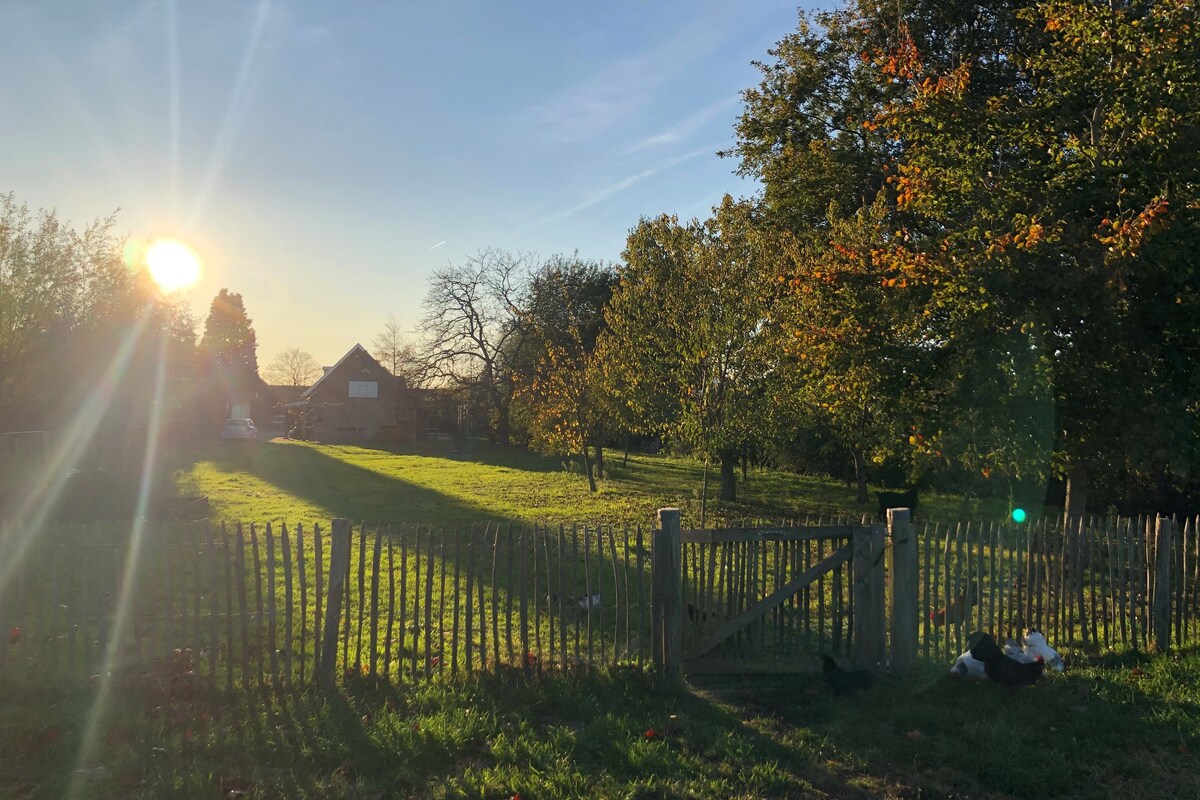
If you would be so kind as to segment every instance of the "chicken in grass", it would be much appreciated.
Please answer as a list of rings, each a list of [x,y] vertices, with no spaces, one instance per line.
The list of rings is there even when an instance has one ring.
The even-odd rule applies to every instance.
[[[860,691],[870,688],[874,682],[874,676],[867,670],[847,670],[839,666],[831,656],[824,653],[821,657],[823,664],[823,674],[825,682],[832,690],[836,696],[850,696]]]
[[[1064,672],[1064,661],[1060,654],[1048,644],[1044,635],[1036,629],[1030,629],[1025,636],[1024,652],[1028,655],[1042,658],[1046,664],[1046,668],[1058,672]]]
[[[972,680],[982,680],[986,678],[985,666],[983,662],[973,658],[969,650],[959,656],[950,670],[950,676],[957,679]]]
[[[983,663],[985,674],[990,680],[1004,685],[1013,686],[1032,685],[1037,683],[1042,677],[1045,665],[1044,660],[1039,657],[1031,662],[1019,661],[1005,654],[991,635],[981,632],[976,632],[969,637],[971,657]]]

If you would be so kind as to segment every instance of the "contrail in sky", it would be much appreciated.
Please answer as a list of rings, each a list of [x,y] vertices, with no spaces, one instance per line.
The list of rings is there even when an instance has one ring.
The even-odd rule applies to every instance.
[[[432,250],[442,246],[442,245],[446,244],[447,240],[443,240],[429,248],[429,250]]]

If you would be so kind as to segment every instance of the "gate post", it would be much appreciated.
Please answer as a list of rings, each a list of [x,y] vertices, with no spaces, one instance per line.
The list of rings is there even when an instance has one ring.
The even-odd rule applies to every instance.
[[[680,510],[676,508],[665,508],[658,511],[658,525],[652,540],[651,630],[653,663],[669,678],[678,677],[681,672],[682,656],[682,631]]]
[[[891,543],[890,588],[891,601],[890,616],[891,642],[891,670],[898,674],[905,674],[911,669],[916,657],[918,637],[918,591],[919,583],[918,552],[914,526],[911,521],[911,509],[888,509],[888,529]]]
[[[854,634],[855,638],[854,659],[856,668],[875,669],[883,662],[885,653],[885,595],[883,558],[884,554],[884,525],[855,525],[853,539],[853,570]]]
[[[332,691],[335,687],[336,654],[337,648],[342,599],[349,566],[351,527],[348,519],[338,519],[332,520],[332,537],[330,557],[329,577],[323,634],[317,665],[317,681],[320,688]]]
[[[1153,614],[1156,648],[1159,653],[1165,653],[1169,650],[1171,625],[1171,564],[1173,552],[1173,521],[1160,515],[1157,519],[1156,532],[1156,560],[1154,576]]]

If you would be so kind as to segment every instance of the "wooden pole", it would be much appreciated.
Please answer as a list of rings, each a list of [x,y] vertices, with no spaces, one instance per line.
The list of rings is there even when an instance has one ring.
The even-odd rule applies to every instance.
[[[853,543],[855,654],[854,660],[857,668],[877,668],[884,658],[884,587],[882,577],[882,559],[885,528],[879,525],[863,525],[856,527]]]
[[[327,691],[331,691],[336,687],[334,677],[338,639],[338,624],[340,616],[342,599],[348,571],[351,540],[350,521],[340,518],[332,520],[332,535],[327,599],[320,660],[318,664],[318,685]]]
[[[1154,580],[1153,612],[1155,640],[1158,652],[1165,653],[1169,650],[1171,630],[1171,567],[1173,548],[1173,523],[1171,519],[1158,516],[1156,528],[1156,562]]]
[[[889,509],[887,513],[888,533],[891,540],[891,655],[893,672],[903,675],[910,670],[916,658],[918,637],[918,596],[919,580],[917,543],[910,509]]]
[[[676,508],[665,508],[658,511],[658,526],[652,541],[652,591],[651,595],[652,621],[656,629],[652,642],[654,661],[666,677],[674,679],[681,675],[682,657],[682,613],[680,571],[680,551],[681,511]]]

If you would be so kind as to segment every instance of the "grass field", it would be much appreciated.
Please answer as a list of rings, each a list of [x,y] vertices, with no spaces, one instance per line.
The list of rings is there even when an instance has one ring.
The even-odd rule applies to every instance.
[[[1180,798],[1200,796],[1194,753],[1200,742],[1200,654],[1122,659],[1078,667],[1037,687],[1010,691],[991,684],[958,684],[931,671],[903,682],[884,683],[853,699],[832,699],[818,679],[694,685],[686,692],[667,692],[640,675],[563,676],[529,684],[497,678],[463,684],[435,685],[388,696],[353,686],[338,696],[294,695],[235,704],[202,698],[168,702],[154,695],[125,696],[95,733],[97,745],[85,764],[78,761],[93,696],[85,692],[66,698],[10,697],[0,709],[0,796],[16,799],[66,796],[140,798],[340,798],[441,797],[494,798],[963,798]]]
[[[869,798],[1200,797],[1194,752],[1200,747],[1200,652],[1166,656],[1113,655],[1075,660],[1066,674],[1023,691],[951,682],[942,667],[927,666],[908,679],[884,682],[852,700],[830,697],[819,677],[694,680],[681,690],[655,685],[654,676],[621,668],[529,679],[508,672],[384,691],[351,677],[336,696],[309,692],[203,694],[146,687],[108,698],[107,713],[92,721],[97,689],[51,693],[0,684],[0,797],[359,798],[417,797],[520,798]],[[700,466],[688,460],[644,456],[610,457],[610,474],[596,495],[561,461],[518,451],[476,449],[460,455],[436,448],[395,451],[274,440],[254,446],[214,446],[171,454],[173,477],[185,494],[207,494],[216,520],[322,522],[334,517],[416,523],[497,521],[652,523],[656,507],[683,507],[685,526],[698,524]],[[754,471],[737,505],[712,508],[711,520],[867,513],[844,485],[777,472]],[[921,497],[924,515],[954,517],[958,497]],[[983,512],[1002,516],[1006,504],[994,503]]]
[[[572,462],[515,449],[492,449],[476,444],[461,454],[451,452],[448,442],[432,442],[414,449],[386,450],[278,439],[250,446],[222,441],[199,450],[171,453],[176,481],[188,493],[208,494],[216,520],[314,522],[342,516],[357,520],[422,523],[492,521],[652,523],[657,507],[676,506],[684,510],[684,526],[699,526],[702,466],[694,460],[632,454],[626,467],[618,451],[608,454],[608,475],[595,494],[588,492],[586,480]],[[710,473],[708,523],[758,517],[772,518],[875,513],[874,497],[866,506],[855,503],[852,489],[831,480],[768,470],[752,470],[748,481],[739,481],[739,502],[718,505],[715,469]],[[921,498],[923,516],[955,517],[961,498],[933,495]],[[1006,501],[986,501],[982,513],[997,517],[1007,513]]]

